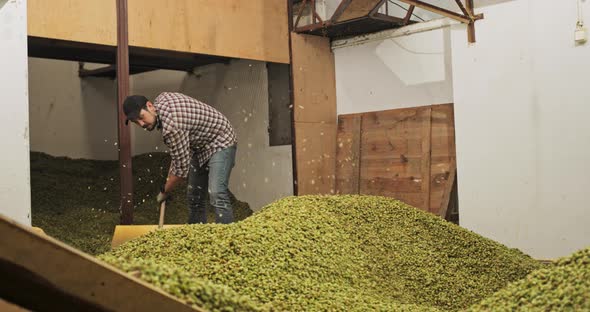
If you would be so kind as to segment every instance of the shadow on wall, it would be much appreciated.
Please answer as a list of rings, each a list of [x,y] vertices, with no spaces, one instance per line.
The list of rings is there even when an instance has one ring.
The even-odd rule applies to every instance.
[[[8,1],[9,0],[0,0],[0,8],[1,10],[4,6]]]
[[[450,29],[446,28],[407,36],[392,38],[383,41],[376,46],[374,52],[380,61],[406,86],[413,86],[422,84],[442,82],[452,80],[451,71]]]
[[[116,80],[101,78],[87,77],[85,78],[80,78],[80,84],[81,100],[79,104],[81,113],[81,121],[82,132],[87,134],[86,146],[89,155],[93,155],[93,159],[118,159],[118,146],[116,145],[118,136],[117,109]]]
[[[195,68],[193,72],[186,75],[182,81],[180,88],[180,91],[190,96],[211,106],[215,106],[216,99],[215,97],[221,90],[229,65],[221,64],[211,64],[204,66]]]

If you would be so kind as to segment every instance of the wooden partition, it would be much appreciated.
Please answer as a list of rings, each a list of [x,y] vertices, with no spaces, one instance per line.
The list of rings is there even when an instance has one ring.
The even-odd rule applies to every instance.
[[[303,35],[292,33],[292,59],[294,102],[295,152],[298,195],[313,194],[335,194],[335,160],[336,148],[334,143],[336,139],[336,98],[334,57],[330,47],[329,38],[307,35]]]
[[[200,311],[206,311],[198,307],[191,306],[146,282],[119,270],[63,243],[15,222],[0,215],[0,275],[2,279],[0,286],[0,297],[35,311]],[[1,303],[0,308],[4,308]]]
[[[281,63],[289,63],[289,43],[287,1],[265,0],[231,1],[187,0],[128,0],[129,14],[129,45],[134,46],[220,56],[250,59]],[[115,46],[116,42],[116,0],[28,0],[28,36]]]
[[[437,214],[445,213],[445,195],[450,189],[448,181],[452,179],[455,157],[453,110],[452,104],[439,105],[346,115],[338,116],[336,172],[336,182],[337,192],[341,194],[368,194],[394,197],[418,208]]]

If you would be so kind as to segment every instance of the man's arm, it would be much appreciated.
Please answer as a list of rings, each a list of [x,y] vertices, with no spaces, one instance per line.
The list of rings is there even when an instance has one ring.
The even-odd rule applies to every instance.
[[[185,180],[182,178],[177,176],[172,174],[173,173],[169,173],[167,180],[164,187],[164,193],[170,194],[169,193],[183,180]]]
[[[191,157],[189,138],[188,133],[184,131],[175,131],[166,135],[164,139],[166,144],[170,149],[170,153],[172,160],[170,166],[170,170],[165,185],[159,194],[156,201],[161,202],[169,198],[171,191],[184,179],[188,176]]]

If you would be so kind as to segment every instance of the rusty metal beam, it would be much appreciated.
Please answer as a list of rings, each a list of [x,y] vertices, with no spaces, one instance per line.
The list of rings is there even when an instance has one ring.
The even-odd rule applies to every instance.
[[[468,42],[471,43],[476,43],[475,30],[474,22],[473,18],[469,24],[468,24],[467,28]],[[468,15],[473,16],[473,0],[466,0],[466,10],[468,11]]]
[[[317,22],[316,19],[316,4],[315,0],[311,0],[311,7],[312,13],[311,15],[312,19],[312,23],[316,23]]]
[[[408,24],[410,20],[412,15],[415,8],[415,6],[414,5],[410,5],[410,6],[405,17],[404,16],[403,25],[407,25]]]
[[[293,70],[293,60],[292,43],[292,37],[294,30],[295,26],[292,22],[293,6],[293,0],[288,0],[289,31],[289,90],[291,121],[291,138],[292,142],[291,146],[292,164],[292,174],[293,178],[292,185],[294,195],[298,195],[297,174],[297,153],[295,125],[295,110],[292,108],[294,104],[294,93]]]
[[[293,28],[297,28],[299,21],[304,10],[305,6],[307,2],[307,0],[303,0],[303,2],[300,6],[295,23],[294,22]],[[291,15],[289,18],[292,19]]]
[[[433,12],[441,15],[447,17],[454,19],[466,24],[468,24],[473,20],[468,16],[462,15],[449,10],[444,9],[418,0],[400,0],[400,1],[410,5],[413,5],[419,8]]]
[[[311,0],[312,2],[312,22],[315,23],[322,23],[324,22],[321,17],[317,14],[316,5],[316,0]]]
[[[316,24],[311,24],[295,28],[295,32],[300,32],[311,31],[322,28],[326,27],[326,25],[322,23],[314,23]]]
[[[345,10],[350,4],[353,1],[351,0],[343,0],[339,5],[335,11],[330,19],[332,21],[337,21],[341,15],[342,15]]]
[[[404,20],[401,18],[387,15],[380,13],[376,13],[372,15],[372,19],[373,18],[377,20],[380,20],[392,23],[395,23],[399,25],[402,25]]]
[[[467,16],[472,17],[472,13],[471,15],[462,3],[461,0],[455,0],[458,6],[461,10],[465,16]],[[465,0],[467,1],[469,0]]]
[[[132,173],[130,131],[129,127],[125,125],[125,115],[123,111],[123,103],[129,92],[129,57],[128,34],[128,9],[127,0],[117,0],[117,74],[118,112],[118,138],[119,154],[120,176],[120,196],[121,224],[132,224],[133,220],[133,194]]]

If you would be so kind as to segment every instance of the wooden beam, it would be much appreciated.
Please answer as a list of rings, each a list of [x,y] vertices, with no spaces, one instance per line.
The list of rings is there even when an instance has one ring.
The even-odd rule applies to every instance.
[[[112,46],[70,41],[51,39],[28,36],[28,53],[29,57],[33,57],[64,60],[82,62],[108,64],[116,64],[116,45]],[[130,74],[136,73],[140,69],[150,68],[186,71],[191,71],[196,67],[214,63],[229,63],[231,58],[184,52],[137,47],[129,46],[129,60]]]
[[[109,65],[102,67],[94,69],[85,69],[82,61],[80,64],[78,73],[80,78],[91,77],[105,77],[115,79],[117,72],[116,65]],[[129,73],[130,75],[142,73],[157,70],[157,68],[150,67],[134,66],[130,66]],[[186,71],[191,70],[187,68]]]
[[[133,192],[130,130],[129,126],[125,123],[126,117],[123,111],[123,104],[125,99],[129,93],[129,58],[128,35],[128,13],[127,0],[117,0],[117,81],[118,103],[118,138],[119,154],[120,176],[120,198],[121,220],[121,224],[132,224],[133,220]]]
[[[457,20],[468,25],[472,20],[467,16],[462,15],[449,10],[444,9],[418,0],[399,0],[402,2],[424,9],[441,15],[447,17]]]
[[[431,153],[432,123],[431,119],[432,113],[432,107],[423,108],[423,112],[421,112],[422,122],[422,143],[421,166],[422,183],[421,188],[422,193],[423,197],[423,203],[424,207],[420,207],[426,211],[430,211],[430,201],[431,193],[430,195],[431,179]]]
[[[204,311],[201,309],[191,307],[150,284],[115,268],[95,258],[50,237],[35,232],[30,227],[26,227],[0,215],[0,275],[2,279],[0,286],[0,297],[28,309],[37,311]]]
[[[439,210],[439,217],[446,218],[448,210],[450,200],[456,178],[456,160],[454,157],[451,161],[448,176],[448,178],[446,182],[445,189],[441,203],[441,206]]]

